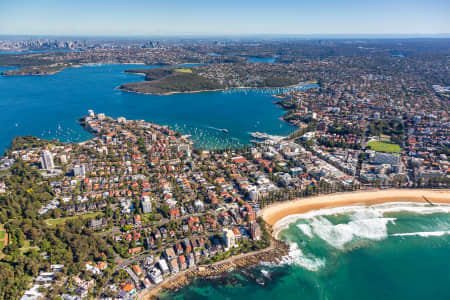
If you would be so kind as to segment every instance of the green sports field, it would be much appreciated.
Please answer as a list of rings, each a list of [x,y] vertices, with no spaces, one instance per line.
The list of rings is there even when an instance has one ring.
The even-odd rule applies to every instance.
[[[368,145],[372,151],[373,150],[381,152],[388,152],[393,153],[400,152],[401,150],[400,146],[396,144],[389,143],[376,141],[372,141],[368,143]]]

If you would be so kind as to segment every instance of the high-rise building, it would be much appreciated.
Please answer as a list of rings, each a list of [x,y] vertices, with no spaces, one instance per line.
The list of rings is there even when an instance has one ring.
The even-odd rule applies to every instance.
[[[54,166],[53,157],[52,153],[46,150],[42,152],[41,159],[41,165],[43,169],[50,170],[54,169]]]
[[[148,196],[143,196],[141,200],[142,209],[143,213],[150,213],[152,211],[152,207],[151,198]]]
[[[250,222],[250,234],[252,239],[255,240],[260,240],[261,238],[261,232],[259,224],[254,221]]]
[[[76,177],[83,177],[83,179],[86,175],[86,169],[84,165],[76,165],[73,170],[75,178]]]
[[[223,232],[223,239],[225,243],[226,248],[229,249],[235,246],[236,245],[235,236],[232,230],[228,229],[224,229]]]
[[[67,156],[63,154],[63,155],[60,156],[60,159],[62,164],[66,164],[67,162]]]

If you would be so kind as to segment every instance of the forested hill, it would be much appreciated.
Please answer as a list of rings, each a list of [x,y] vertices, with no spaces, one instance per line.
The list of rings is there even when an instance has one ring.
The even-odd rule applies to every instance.
[[[0,299],[19,299],[32,280],[41,271],[49,270],[50,264],[62,263],[68,266],[67,275],[78,274],[84,269],[83,262],[97,259],[102,253],[107,255],[110,264],[114,264],[114,253],[103,238],[94,235],[92,231],[85,226],[82,219],[76,218],[55,226],[50,226],[42,219],[38,218],[38,211],[42,204],[49,202],[54,196],[50,187],[42,178],[37,170],[22,162],[16,162],[10,170],[10,174],[5,178],[9,188],[7,193],[0,195],[0,222],[9,235],[9,244],[3,249],[0,261]],[[109,277],[107,269],[100,282],[107,281]],[[43,252],[48,256],[48,260],[44,260]],[[58,290],[53,290],[54,296],[58,295]]]
[[[230,63],[226,64],[203,65],[187,68],[169,68],[147,69],[134,69],[126,70],[127,73],[136,73],[145,75],[145,81],[122,84],[119,88],[124,91],[148,94],[156,94],[163,95],[177,93],[194,92],[246,87],[250,88],[279,87],[285,87],[297,84],[307,78],[294,65],[282,64],[250,63]]]

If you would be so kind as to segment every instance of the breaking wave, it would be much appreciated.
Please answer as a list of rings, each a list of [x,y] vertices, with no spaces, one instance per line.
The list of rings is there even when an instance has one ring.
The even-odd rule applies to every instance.
[[[409,212],[419,214],[450,213],[450,205],[441,204],[433,206],[427,206],[429,205],[424,203],[400,202],[393,203],[387,203],[370,206],[349,206],[316,210],[301,214],[296,214],[288,216],[278,221],[274,226],[274,231],[277,237],[278,233],[300,219],[310,220],[318,217],[325,216],[345,214],[349,214],[353,220],[369,219],[378,218],[382,218],[384,214],[398,212]],[[307,236],[307,234],[304,230],[306,227],[300,228]]]
[[[306,235],[311,238],[313,237],[313,234],[311,226],[308,224],[298,224],[297,227]]]
[[[321,258],[316,257],[312,255],[308,255],[304,254],[302,250],[299,248],[297,243],[291,242],[289,245],[289,253],[281,259],[280,264],[294,264],[302,267],[311,271],[318,271],[321,267],[325,266],[325,260]]]
[[[439,231],[402,233],[388,234],[388,224],[393,224],[397,225],[395,216],[399,218],[398,221],[403,220],[399,215],[385,215],[390,213],[403,212],[418,214],[450,213],[450,205],[445,205],[427,206],[427,204],[415,203],[401,203],[388,203],[370,206],[351,206],[317,210],[302,214],[287,216],[275,224],[274,229],[277,236],[284,229],[288,228],[292,224],[297,222],[300,224],[295,224],[295,228],[299,229],[302,235],[297,237],[291,237],[296,232],[287,232],[283,237],[289,244],[289,253],[281,259],[280,264],[284,264],[297,265],[311,271],[317,271],[324,267],[327,257],[318,257],[307,250],[311,246],[303,247],[308,243],[317,246],[316,241],[319,239],[335,249],[343,250],[354,241],[367,240],[377,241],[386,239],[390,236],[420,236],[424,237],[435,236],[442,236],[450,233],[450,231]],[[299,240],[303,241],[300,247]],[[298,242],[295,241],[299,238]]]
[[[325,266],[325,259],[317,257],[311,254],[305,254],[298,246],[297,242],[289,242],[289,250],[288,254],[282,257],[277,263],[271,262],[261,262],[260,265],[270,267],[277,267],[285,265],[296,265],[308,270],[315,272]]]
[[[334,225],[328,220],[322,217],[317,217],[312,220],[311,225],[313,232],[320,238],[332,246],[339,249],[344,249],[345,245],[356,238],[361,238],[373,240],[380,240],[385,238],[388,236],[387,231],[387,224],[396,219],[390,218],[376,218],[358,219],[345,224],[340,224]]]
[[[439,236],[443,236],[449,234],[450,234],[450,231],[434,231],[432,232],[420,232],[402,233],[398,233],[390,235],[392,236],[419,236],[424,237]]]

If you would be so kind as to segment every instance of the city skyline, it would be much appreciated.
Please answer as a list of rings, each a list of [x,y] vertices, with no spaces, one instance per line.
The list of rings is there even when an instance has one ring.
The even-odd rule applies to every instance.
[[[362,3],[349,0],[338,3],[327,0],[315,2],[302,2],[283,0],[276,3],[265,1],[248,1],[244,3],[232,0],[225,3],[211,3],[203,0],[186,3],[176,0],[169,3],[135,0],[125,3],[114,0],[80,1],[73,3],[66,1],[43,0],[35,1],[18,1],[4,0],[0,5],[0,35],[55,35],[118,36],[205,35],[364,35],[432,35],[450,32],[450,22],[447,16],[450,6],[448,2],[439,0],[427,1],[420,0],[410,1],[399,0],[394,3],[385,0],[374,3]]]

